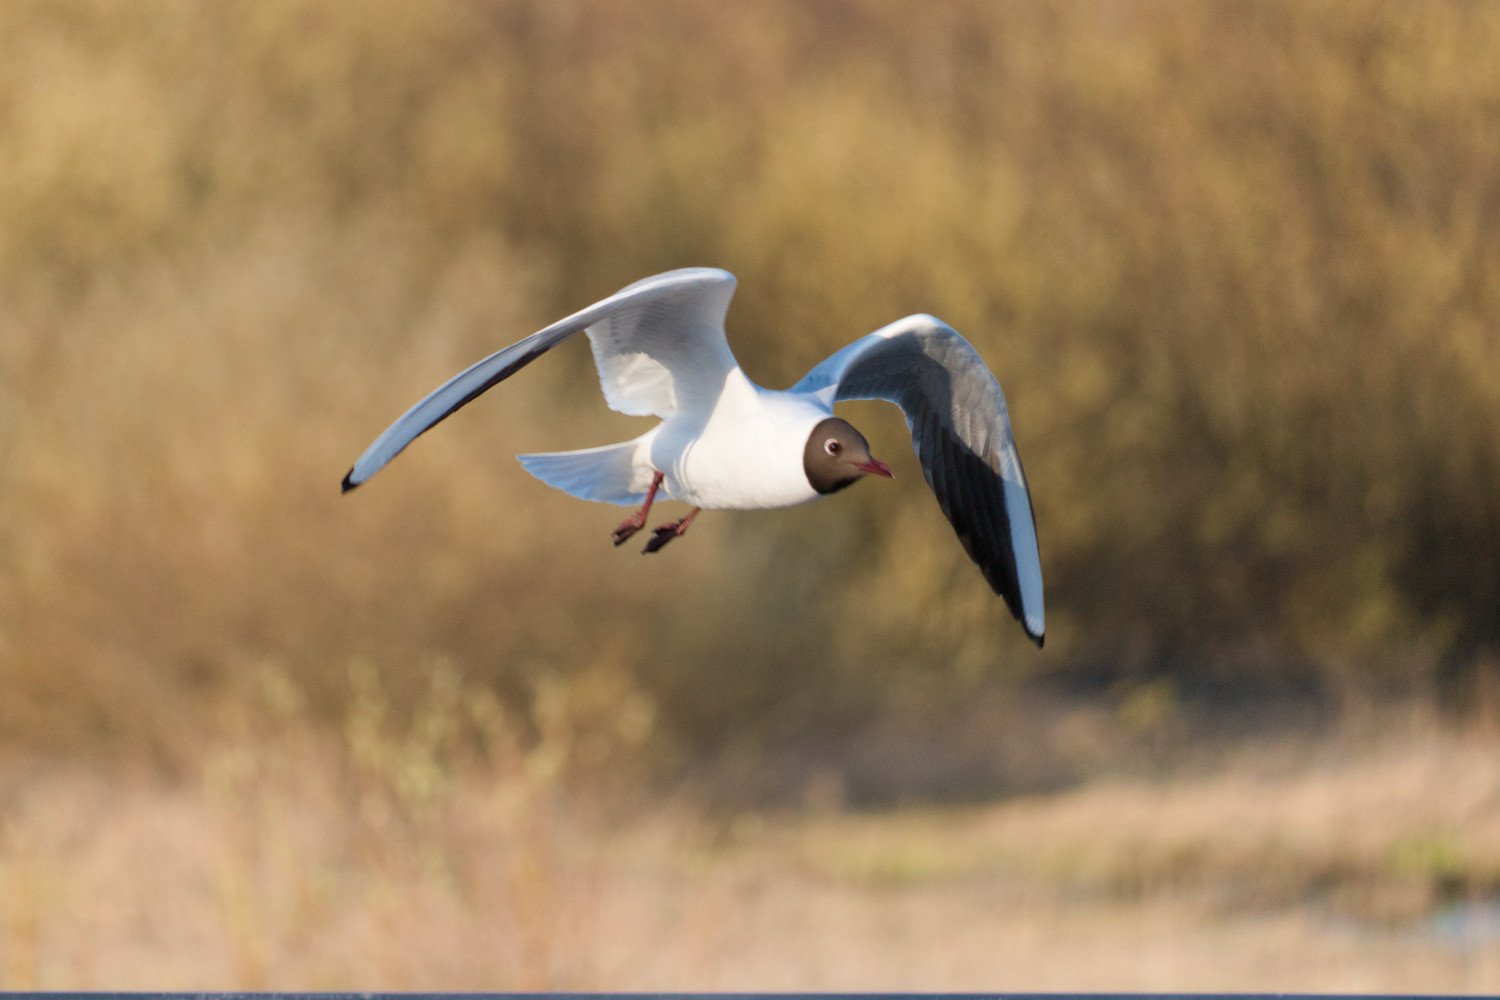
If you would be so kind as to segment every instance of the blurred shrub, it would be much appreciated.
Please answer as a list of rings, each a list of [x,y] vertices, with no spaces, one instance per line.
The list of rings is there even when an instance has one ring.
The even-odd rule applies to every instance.
[[[704,3],[366,3],[17,3],[0,7],[0,623],[1,720],[15,738],[64,744],[102,732],[168,747],[193,696],[263,657],[285,665],[310,689],[356,660],[412,686],[434,655],[521,703],[539,676],[589,669],[648,693],[668,731],[695,745],[752,744],[844,728],[989,679],[1087,663],[1110,674],[1163,669],[1405,683],[1495,657],[1500,646],[1500,248],[1500,7],[1467,3],[1037,4],[772,3],[733,9]],[[741,278],[730,334],[751,375],[777,387],[850,338],[910,311],[934,311],[968,334],[1003,379],[1034,491],[1049,589],[1049,650],[1035,657],[962,555],[909,457],[899,418],[875,405],[851,408],[900,477],[803,510],[704,519],[693,546],[646,563],[603,544],[618,513],[549,494],[510,463],[511,453],[601,443],[640,425],[600,411],[585,351],[570,349],[444,425],[362,493],[340,501],[333,484],[359,449],[410,401],[460,365],[644,274],[687,264],[722,264]]]

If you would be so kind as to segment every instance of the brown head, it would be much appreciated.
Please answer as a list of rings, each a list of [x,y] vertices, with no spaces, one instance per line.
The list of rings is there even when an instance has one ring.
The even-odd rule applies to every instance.
[[[868,443],[861,433],[846,421],[835,417],[829,417],[819,422],[812,430],[804,449],[804,470],[809,483],[820,494],[829,494],[848,486],[866,474],[874,474],[890,478],[892,474],[890,468],[870,454]]]

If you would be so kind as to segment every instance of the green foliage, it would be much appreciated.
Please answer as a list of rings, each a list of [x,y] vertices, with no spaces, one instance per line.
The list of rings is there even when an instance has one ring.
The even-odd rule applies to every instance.
[[[1458,839],[1452,830],[1442,830],[1423,835],[1410,837],[1395,844],[1391,850],[1390,866],[1397,874],[1429,881],[1441,891],[1451,894],[1455,888],[1462,886],[1474,867],[1466,860]]]
[[[521,704],[538,677],[587,670],[648,697],[671,733],[710,746],[843,729],[919,695],[932,670],[951,671],[955,686],[1091,660],[1119,672],[1143,662],[1410,680],[1443,663],[1478,663],[1500,649],[1500,243],[1500,8],[1482,4],[1255,3],[853,4],[277,2],[202,5],[10,2],[0,18],[0,670],[7,732],[63,742],[99,731],[165,745],[184,696],[218,688],[242,663],[273,657],[309,687],[355,660],[414,684],[434,657]],[[647,565],[602,543],[616,514],[545,493],[512,465],[509,453],[601,443],[638,425],[599,412],[583,351],[568,352],[445,424],[358,496],[337,500],[338,474],[387,419],[456,367],[644,274],[684,264],[721,264],[742,280],[729,328],[750,374],[778,386],[855,336],[910,311],[934,311],[966,333],[1003,379],[1036,500],[1048,586],[1049,650],[1035,657],[963,556],[924,488],[894,413],[853,409],[899,478],[791,513],[704,518],[694,546]],[[526,404],[562,391],[567,419],[538,422]]]

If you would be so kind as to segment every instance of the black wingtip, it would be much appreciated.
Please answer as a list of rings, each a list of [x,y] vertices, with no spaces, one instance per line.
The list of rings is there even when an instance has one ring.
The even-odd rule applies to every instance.
[[[1031,636],[1038,649],[1044,648],[1045,634],[1040,634]]]
[[[351,468],[348,473],[344,476],[341,482],[341,493],[346,494],[355,488],[359,484],[352,481],[352,477],[354,470]]]

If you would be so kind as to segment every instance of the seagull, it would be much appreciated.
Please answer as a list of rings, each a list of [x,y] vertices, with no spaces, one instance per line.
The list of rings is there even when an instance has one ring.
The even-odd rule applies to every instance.
[[[617,412],[660,419],[654,427],[631,441],[582,450],[517,456],[529,474],[578,499],[640,508],[612,532],[617,547],[645,527],[653,502],[666,497],[692,505],[688,515],[655,528],[643,551],[651,554],[685,533],[702,509],[767,509],[801,504],[839,491],[868,475],[893,477],[859,430],[833,414],[834,403],[868,398],[893,403],[902,410],[926,481],[967,553],[1039,648],[1045,634],[1042,574],[1032,505],[1000,385],[972,345],[943,321],[926,314],[908,316],[854,341],[820,363],[788,391],[766,390],[748,379],[725,340],[724,321],[737,281],[730,272],[713,268],[684,268],[646,278],[479,361],[423,397],[372,442],[341,481],[345,494],[366,481],[424,432],[565,340],[583,331],[590,342],[605,400]]]

